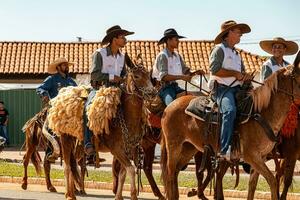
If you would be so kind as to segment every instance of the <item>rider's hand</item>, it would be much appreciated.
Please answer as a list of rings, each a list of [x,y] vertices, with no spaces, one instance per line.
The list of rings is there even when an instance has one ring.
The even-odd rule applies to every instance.
[[[47,103],[48,103],[50,99],[49,98],[48,96],[42,96],[41,99],[42,97],[42,102]]]
[[[242,81],[244,77],[244,75],[242,73],[238,72],[237,73],[235,76],[235,77],[238,81]]]
[[[245,73],[243,79],[242,80],[244,81],[248,81],[253,79],[253,75],[248,73]]]
[[[121,77],[120,77],[115,75],[113,80],[110,82],[119,83],[123,80]]]

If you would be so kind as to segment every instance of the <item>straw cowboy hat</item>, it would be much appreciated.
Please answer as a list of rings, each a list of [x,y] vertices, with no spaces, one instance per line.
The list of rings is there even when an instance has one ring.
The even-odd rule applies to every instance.
[[[179,39],[182,38],[186,38],[186,37],[178,35],[178,34],[175,29],[171,28],[164,31],[164,36],[158,41],[158,45],[159,45],[163,44],[166,40],[167,38],[178,37]]]
[[[272,51],[273,44],[278,44],[276,43],[283,44],[286,48],[286,50],[284,55],[292,55],[298,52],[298,47],[297,43],[296,43],[292,41],[288,41],[280,37],[275,37],[277,38],[273,38],[273,40],[264,40],[259,43],[260,47],[265,51],[270,54],[273,54]]]
[[[234,28],[238,28],[240,29],[242,34],[251,32],[251,31],[250,27],[246,24],[242,23],[236,23],[235,21],[231,20],[224,22],[221,26],[221,31],[217,36],[214,41],[215,44],[218,44],[222,42],[223,38],[224,35],[230,31],[228,30],[236,29]]]
[[[120,35],[125,35],[125,36],[134,34],[134,32],[131,32],[121,28],[119,25],[116,25],[112,27],[108,29],[107,28],[106,35],[102,40],[102,45],[104,45],[110,42],[112,38],[117,36]]]
[[[73,65],[76,63],[70,62],[65,58],[59,58],[55,60],[48,66],[48,73],[53,74],[55,74],[57,71],[56,67],[60,65],[61,64],[66,63],[69,65],[67,66]]]

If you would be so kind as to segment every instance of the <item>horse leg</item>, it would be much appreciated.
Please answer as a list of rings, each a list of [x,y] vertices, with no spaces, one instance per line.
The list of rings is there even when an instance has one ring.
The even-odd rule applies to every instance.
[[[273,200],[277,200],[279,199],[279,195],[277,189],[277,183],[276,179],[270,170],[269,170],[264,161],[263,158],[256,157],[258,156],[256,155],[251,155],[251,162],[249,162],[251,166],[252,167],[260,174],[265,178],[268,183],[270,187],[271,195],[271,199]],[[253,199],[248,196],[248,200]]]
[[[131,192],[131,200],[138,200],[137,195],[137,191],[135,183],[135,167],[131,165],[129,166],[127,166],[126,169],[127,173],[128,173],[130,178]]]
[[[71,139],[69,137],[65,135],[61,135],[62,154],[62,155],[64,159],[64,167],[65,185],[66,190],[65,194],[65,198],[68,200],[76,200],[76,198],[74,188],[74,182],[71,170],[71,160],[72,148],[70,147],[70,143],[71,142],[67,141]]]
[[[205,162],[205,167],[207,170],[207,175],[203,183],[204,173],[205,172],[199,172],[199,168],[200,170],[203,154],[203,153],[199,151],[199,152],[196,153],[194,157],[196,168],[197,185],[198,185],[197,191],[197,195],[199,199],[206,200],[208,200],[209,199],[205,197],[204,192],[205,189],[210,181],[212,177],[212,171],[211,167],[210,158],[207,157],[206,164]],[[208,156],[210,156],[209,154]]]
[[[47,159],[45,154],[44,160],[44,164],[43,162],[45,176],[47,188],[50,192],[57,192],[56,188],[52,185],[50,177],[51,164]]]
[[[126,172],[127,173],[129,174],[131,190],[131,200],[137,200],[137,191],[135,183],[135,170],[134,166],[132,166],[130,161],[125,153],[126,152],[122,153],[115,151],[111,149],[111,152],[121,164],[121,166],[118,177],[118,185],[117,192],[115,196],[115,199],[118,200],[123,200],[122,193],[123,188],[126,176]]]
[[[286,200],[288,189],[292,183],[293,175],[295,166],[297,159],[295,158],[291,158],[287,157],[285,160],[284,171],[284,187],[281,195],[280,200]]]
[[[171,150],[170,151],[172,154],[172,156],[168,157],[171,159],[167,161],[174,160],[178,160],[176,164],[175,165],[175,174],[171,183],[173,184],[173,190],[175,193],[174,197],[176,198],[174,199],[179,199],[178,184],[178,176],[181,169],[185,166],[186,166],[193,156],[197,150],[194,147],[194,146],[189,143],[184,143],[181,149],[179,148]],[[172,199],[174,198],[169,198]],[[179,156],[176,156],[177,155]]]
[[[115,155],[113,158],[112,168],[113,182],[113,193],[116,194],[117,192],[119,179],[118,175],[119,176],[121,165],[119,161],[115,158]]]
[[[26,152],[23,158],[24,175],[23,177],[22,184],[21,188],[25,190],[27,189],[28,181],[27,183],[28,178],[28,174],[27,172],[29,161],[31,157],[33,154],[35,146],[31,145],[27,145],[26,144],[27,148]]]
[[[83,158],[81,158],[78,162],[78,163],[80,167],[81,180],[81,184],[79,193],[82,195],[86,195],[87,194],[84,187],[84,183],[85,175],[87,170],[85,162],[86,159],[84,154]]]
[[[228,162],[223,160],[224,161],[220,161],[219,168],[218,170],[217,168],[216,175],[216,180],[215,193],[214,195],[215,199],[220,200],[224,200],[223,188],[222,181],[225,174],[230,165],[229,164]]]
[[[167,177],[165,185],[166,187],[166,198],[171,200],[178,200],[179,198],[179,193],[177,183],[177,176],[179,172],[175,172],[177,171],[177,166],[179,158],[180,152],[180,148],[176,147],[175,146],[171,146],[168,151],[167,162]],[[184,166],[183,164],[182,168]]]
[[[151,146],[144,147],[144,162],[143,169],[146,176],[153,192],[155,196],[156,196],[161,200],[165,199],[161,192],[160,191],[155,181],[152,173],[153,169],[153,164],[155,152],[155,149],[156,143],[152,143]]]
[[[251,169],[250,174],[248,190],[248,199],[254,199],[255,192],[257,185],[258,181],[259,173],[257,173],[257,171],[253,169]]]
[[[118,185],[115,197],[115,200],[123,200],[123,198],[122,193],[125,180],[126,176],[126,168],[125,170],[124,166],[120,166],[118,177],[118,181],[117,185]]]

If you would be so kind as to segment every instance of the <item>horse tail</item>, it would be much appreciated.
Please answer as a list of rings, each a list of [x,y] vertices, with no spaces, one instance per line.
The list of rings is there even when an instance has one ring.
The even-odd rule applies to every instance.
[[[167,171],[167,152],[165,138],[163,134],[161,134],[161,161],[160,161],[162,173],[161,174],[161,181],[163,182],[164,186],[166,186],[167,174],[168,174]]]
[[[40,129],[39,124],[34,121],[32,122],[31,122],[30,126],[25,127],[23,130],[25,133],[26,138],[25,140],[25,144],[26,154],[30,153],[31,151],[31,155],[30,159],[35,168],[37,174],[40,175],[41,175],[42,171],[41,163],[42,161],[41,157],[38,151],[38,146],[40,141],[39,139],[39,135]]]
[[[31,161],[35,168],[37,174],[40,175],[41,175],[42,171],[41,164],[42,160],[38,151],[36,150],[32,153],[31,157]]]

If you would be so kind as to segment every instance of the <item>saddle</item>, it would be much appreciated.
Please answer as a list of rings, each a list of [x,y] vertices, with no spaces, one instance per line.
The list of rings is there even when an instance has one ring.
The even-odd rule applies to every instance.
[[[199,96],[191,101],[187,107],[185,111],[185,113],[199,120],[208,122],[209,123],[216,124],[220,123],[220,122],[222,118],[222,113],[219,112],[219,109],[216,102],[212,100],[213,99],[209,96]],[[248,93],[249,89],[246,89],[248,90],[242,88],[241,90],[236,93],[237,111],[237,118],[236,123],[238,124],[242,124],[247,122],[251,116],[252,115],[253,107],[253,100],[250,94]]]

